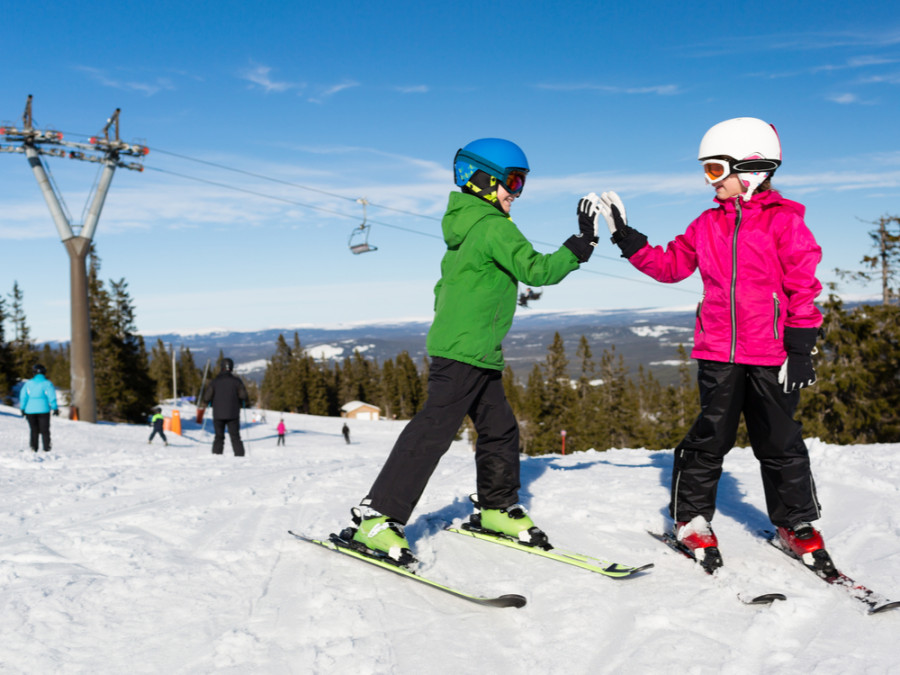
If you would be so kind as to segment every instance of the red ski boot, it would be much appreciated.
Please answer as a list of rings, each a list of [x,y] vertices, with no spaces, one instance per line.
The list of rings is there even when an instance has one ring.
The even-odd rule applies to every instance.
[[[692,552],[697,562],[710,574],[723,565],[721,555],[718,549],[718,542],[709,522],[702,516],[697,516],[688,522],[675,522],[675,536],[677,541]]]
[[[826,575],[833,574],[836,570],[825,548],[823,539],[820,533],[808,522],[797,523],[793,528],[777,527],[777,534],[783,547],[799,559],[806,565],[818,573]]]

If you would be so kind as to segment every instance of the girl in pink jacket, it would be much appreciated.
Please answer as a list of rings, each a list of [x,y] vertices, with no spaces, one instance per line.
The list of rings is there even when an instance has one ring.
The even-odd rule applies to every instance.
[[[715,189],[717,206],[704,212],[665,248],[649,246],[646,237],[627,225],[625,208],[615,192],[601,194],[601,207],[615,244],[636,268],[663,283],[681,282],[699,268],[705,292],[697,308],[692,356],[697,359],[701,413],[675,451],[670,508],[676,538],[709,572],[723,564],[711,525],[723,460],[734,444],[740,417],[743,413],[753,450],[760,463],[768,513],[782,544],[806,563],[826,572],[834,570],[821,536],[809,522],[819,518],[820,511],[800,422],[793,420],[801,388],[816,382],[811,358],[822,316],[813,303],[822,288],[814,273],[822,252],[804,221],[804,206],[784,198],[771,187],[771,177],[781,163],[781,143],[773,126],[754,118],[736,118],[714,125],[701,140],[699,155],[708,182]]]

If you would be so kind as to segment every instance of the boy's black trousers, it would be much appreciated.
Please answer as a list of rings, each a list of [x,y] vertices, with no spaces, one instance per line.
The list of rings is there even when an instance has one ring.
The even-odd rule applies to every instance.
[[[477,367],[447,358],[433,357],[429,373],[427,398],[424,407],[404,428],[368,494],[368,501],[372,509],[406,524],[440,459],[449,448],[466,415],[470,417],[478,434],[475,452],[477,492],[480,508],[505,508],[517,503],[520,484],[519,463],[519,434],[517,422],[504,392],[501,371]]]

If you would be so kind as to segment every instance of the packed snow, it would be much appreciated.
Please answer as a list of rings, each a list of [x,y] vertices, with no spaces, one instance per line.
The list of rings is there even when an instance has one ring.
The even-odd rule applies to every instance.
[[[754,534],[768,526],[757,464],[749,449],[736,449],[727,458],[714,522],[726,566],[714,578],[646,534],[664,529],[672,451],[624,450],[523,458],[521,499],[555,544],[626,564],[655,563],[654,569],[628,580],[616,580],[488,543],[441,531],[446,523],[467,517],[475,473],[470,445],[455,441],[436,471],[406,531],[426,576],[480,595],[521,593],[529,603],[522,609],[481,607],[289,536],[288,529],[322,537],[349,524],[349,510],[365,494],[404,422],[350,420],[351,444],[344,443],[341,419],[286,414],[287,447],[276,447],[277,412],[247,416],[243,431],[248,456],[211,455],[211,424],[197,425],[192,407],[181,407],[183,433],[148,445],[149,427],[52,419],[53,451],[34,453],[28,448],[27,425],[15,408],[0,406],[0,470],[2,477],[0,584],[0,672],[9,673],[392,673],[401,674],[534,673],[896,673],[900,610],[873,615],[839,588],[830,587]],[[894,600],[900,595],[900,444],[839,447],[808,440],[824,516],[818,523],[840,569]],[[789,599],[762,607],[743,605],[737,596],[781,592]]]

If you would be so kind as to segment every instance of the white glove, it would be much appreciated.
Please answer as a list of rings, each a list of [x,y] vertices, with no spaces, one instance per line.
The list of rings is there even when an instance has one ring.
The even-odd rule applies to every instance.
[[[612,191],[602,193],[599,204],[601,212],[606,220],[610,232],[614,237],[618,231],[624,236],[624,229],[627,225],[627,218],[625,208],[617,193]]]
[[[601,211],[600,198],[593,192],[585,196],[579,201],[577,211],[580,234],[578,235],[583,237],[595,247],[598,240],[598,218]]]

